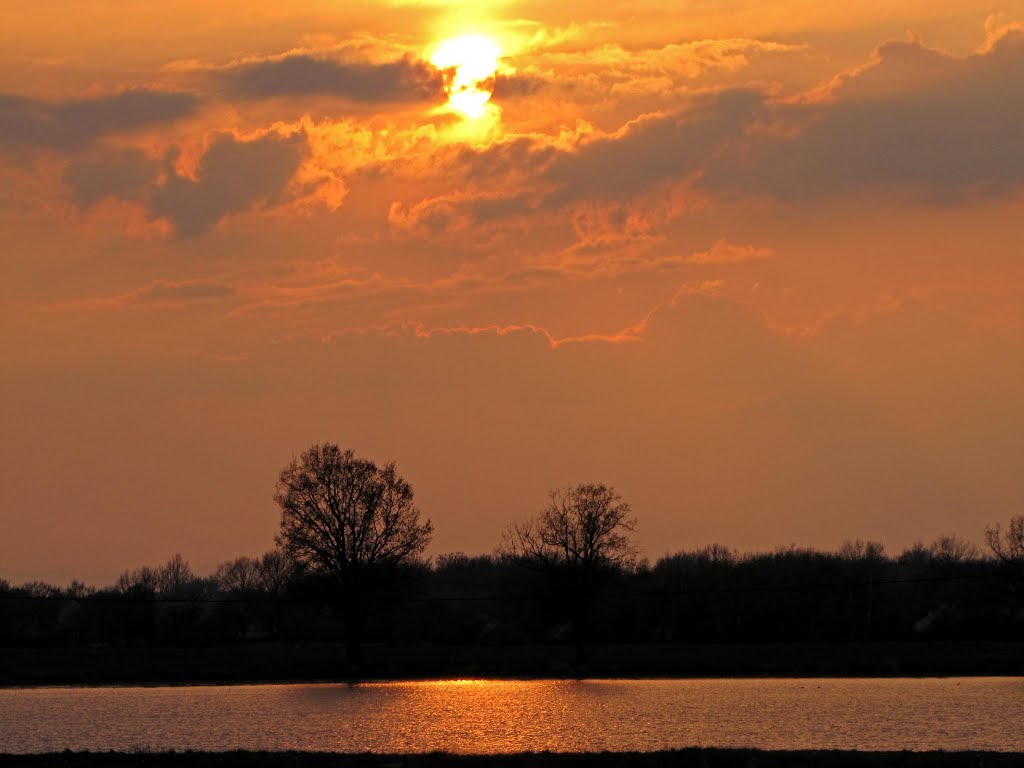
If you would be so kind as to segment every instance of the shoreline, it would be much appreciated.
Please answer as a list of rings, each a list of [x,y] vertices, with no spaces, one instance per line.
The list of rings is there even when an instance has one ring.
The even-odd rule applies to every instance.
[[[577,679],[920,678],[994,677],[1024,677],[1024,642],[950,642],[942,643],[798,643],[714,645],[589,645],[585,663],[577,665],[572,647],[557,646],[366,646],[362,663],[357,668],[346,664],[343,646],[331,644],[294,644],[275,643],[199,648],[0,648],[0,687],[238,685],[379,682],[468,679],[508,680]]]
[[[153,680],[76,683],[34,683],[0,684],[0,691],[56,689],[153,688],[215,688],[219,687],[380,685],[409,683],[474,682],[591,682],[692,681],[800,680],[807,681],[852,680],[942,680],[993,679],[1024,680],[1024,674],[922,674],[880,675],[864,674],[830,675],[770,674],[756,675],[744,674],[696,675],[605,675],[594,673],[583,676],[527,675],[476,675],[334,678],[319,677],[309,678],[224,679],[180,680],[169,681]]]
[[[235,767],[260,768],[286,764],[298,768],[478,768],[485,766],[512,768],[665,768],[669,766],[691,766],[703,768],[748,768],[752,766],[791,766],[803,768],[826,765],[855,767],[900,766],[904,768],[956,768],[982,765],[995,767],[1020,765],[1024,753],[984,751],[869,752],[818,750],[785,751],[692,747],[683,749],[648,752],[534,752],[479,755],[444,753],[410,753],[398,754],[295,752],[125,752],[70,752],[35,754],[0,754],[0,766],[30,766],[34,768],[98,768],[142,765],[157,768],[231,768]]]

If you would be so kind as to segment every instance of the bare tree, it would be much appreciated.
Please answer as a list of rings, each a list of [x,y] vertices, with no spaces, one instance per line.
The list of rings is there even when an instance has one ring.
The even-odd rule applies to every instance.
[[[279,549],[275,549],[265,553],[258,562],[257,571],[260,590],[276,597],[284,595],[286,589],[295,572],[295,565],[291,558]]]
[[[636,520],[631,517],[631,508],[612,488],[597,484],[582,484],[550,492],[549,503],[536,518],[510,525],[504,533],[500,552],[528,565],[553,566],[566,566],[588,573],[631,566],[635,560],[636,551],[629,536],[635,531]]]
[[[591,606],[595,595],[609,576],[635,564],[636,552],[631,536],[635,532],[636,521],[631,515],[631,508],[613,488],[600,484],[580,484],[569,488],[552,491],[547,505],[536,518],[513,524],[505,530],[499,553],[527,566],[544,570],[563,596],[570,609],[578,663],[582,662]]]
[[[857,560],[880,561],[885,557],[885,549],[882,543],[869,540],[865,541],[860,539],[852,540],[846,539],[842,544],[838,551],[838,555],[841,559],[848,560]]]
[[[1005,530],[997,523],[986,528],[985,536],[987,545],[998,558],[1005,563],[1024,568],[1024,515],[1017,515],[1011,517]]]
[[[936,561],[945,564],[953,564],[968,560],[975,560],[980,556],[977,547],[969,541],[954,533],[949,535],[940,535],[929,547],[929,552]]]
[[[1024,515],[1015,515],[1010,518],[1005,531],[999,523],[987,527],[985,533],[986,543],[999,560],[1008,567],[1007,588],[1016,595],[1024,594]]]
[[[243,556],[230,561],[222,562],[215,570],[213,576],[218,588],[225,593],[244,593],[251,592],[259,588],[260,579],[259,568],[259,561],[251,557]]]
[[[96,590],[77,579],[73,579],[64,590],[65,595],[70,598],[77,599],[90,596],[94,594]]]
[[[351,450],[342,451],[335,443],[315,444],[281,472],[276,486],[275,499],[281,510],[281,526],[277,539],[282,550],[296,562],[309,570],[326,575],[337,588],[345,621],[346,643],[349,662],[358,663],[362,624],[383,570],[415,561],[429,544],[433,529],[430,520],[421,521],[419,511],[414,504],[412,486],[399,475],[393,462],[381,468],[371,461],[357,458]]]
[[[196,578],[189,564],[180,553],[176,554],[158,569],[157,589],[160,593],[169,595],[178,594],[186,587],[192,583]]]
[[[144,566],[122,572],[115,584],[116,589],[124,594],[133,593],[137,595],[149,594],[176,595],[196,583],[196,577],[189,564],[179,552],[164,564],[156,567]]]
[[[699,558],[708,562],[730,565],[736,562],[737,558],[736,552],[727,546],[716,542],[695,551],[695,555]]]
[[[140,595],[147,594],[151,595],[155,594],[159,580],[159,574],[157,570],[149,566],[142,566],[138,568],[122,572],[116,582],[116,589],[123,594],[131,594]]]

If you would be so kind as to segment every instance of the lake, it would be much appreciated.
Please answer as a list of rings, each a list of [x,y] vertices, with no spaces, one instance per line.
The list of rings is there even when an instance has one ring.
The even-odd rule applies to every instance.
[[[153,687],[71,687],[0,689],[0,752],[20,753],[65,750],[281,750],[492,753],[518,751],[654,750],[690,746],[751,747],[764,749],[969,750],[1024,751],[1024,678],[949,678],[941,679],[776,679],[432,681],[379,683]]]

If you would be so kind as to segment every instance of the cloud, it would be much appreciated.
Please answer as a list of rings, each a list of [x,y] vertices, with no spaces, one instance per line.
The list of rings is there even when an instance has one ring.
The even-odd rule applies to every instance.
[[[47,102],[9,94],[0,94],[0,146],[15,149],[53,149],[63,151],[79,150],[108,136],[122,134],[157,125],[170,123],[194,113],[200,101],[192,94],[141,89],[133,89],[94,98]]]
[[[560,154],[546,173],[546,179],[559,187],[550,199],[550,203],[561,204],[583,199],[623,200],[632,198],[665,181],[683,178],[701,169],[704,164],[723,143],[742,134],[744,129],[763,109],[763,95],[748,91],[727,91],[713,97],[684,114],[651,116],[632,122],[615,135],[599,138],[582,144],[577,151]]]
[[[680,181],[699,172],[713,155],[727,143],[741,137],[748,126],[766,113],[765,96],[749,90],[730,90],[698,98],[686,111],[643,115],[608,134],[581,123],[574,133],[566,132],[556,138],[539,135],[514,135],[481,148],[461,147],[455,153],[434,157],[434,165],[446,165],[445,174],[448,178],[457,174],[470,189],[492,190],[496,187],[520,190],[516,193],[503,192],[502,198],[524,199],[527,194],[536,209],[543,198],[543,208],[552,210],[582,201],[626,202],[647,193],[665,181]],[[495,198],[494,192],[480,193],[461,192],[444,202],[466,201],[473,196]],[[508,212],[521,213],[520,207],[512,206]]]
[[[495,100],[530,97],[550,87],[556,81],[551,78],[541,74],[532,72],[516,72],[511,74],[499,73],[495,75],[493,96]]]
[[[769,259],[774,257],[775,253],[772,249],[745,245],[738,245],[721,238],[708,250],[696,253],[686,257],[685,262],[693,264],[730,264]]]
[[[804,52],[808,46],[745,38],[713,38],[680,43],[671,43],[656,47],[629,47],[616,43],[606,43],[588,48],[566,51],[539,51],[532,59],[553,71],[587,72],[600,75],[603,80],[622,87],[635,80],[662,77],[671,85],[683,80],[692,80],[715,72],[732,74],[750,67],[752,57],[757,57]]]
[[[458,179],[459,192],[426,198],[410,203],[396,201],[391,204],[389,222],[400,230],[427,235],[460,230],[477,221],[495,221],[528,213],[554,212],[579,203],[624,203],[655,191],[660,184],[694,178],[720,148],[742,136],[747,126],[767,111],[763,95],[748,90],[732,90],[700,98],[686,111],[642,116],[612,133],[603,133],[584,123],[556,138],[533,134],[515,135],[480,148],[466,147],[431,154],[431,171],[447,180]]]
[[[609,133],[583,124],[557,138],[538,135],[514,135],[487,145],[433,158],[442,178],[460,180],[459,194],[392,204],[392,220],[430,234],[475,222],[472,199],[492,198],[499,187],[503,198],[529,202],[530,211],[556,211],[581,204],[627,203],[653,197],[666,182],[686,192],[689,200],[700,200],[707,191],[727,198],[766,195],[794,199],[810,199],[870,187],[914,190],[928,200],[950,202],[971,191],[1001,195],[1024,181],[1024,31],[1007,25],[978,52],[959,58],[912,41],[881,45],[871,62],[845,73],[798,99],[779,99],[754,90],[733,89],[695,97],[686,109],[644,115]],[[496,207],[495,217],[521,215],[523,205]],[[722,261],[724,253],[705,256]]]
[[[74,157],[65,171],[63,179],[72,192],[72,198],[79,208],[86,209],[108,196],[131,202],[143,202],[159,174],[160,166],[158,162],[141,150],[133,148],[121,149],[103,149]]]
[[[261,204],[271,206],[281,202],[288,184],[299,168],[307,152],[307,142],[304,132],[288,135],[269,133],[253,140],[241,140],[230,134],[221,134],[212,141],[199,162],[195,179],[178,174],[172,167],[177,155],[172,152],[168,158],[168,177],[165,183],[153,192],[148,202],[150,216],[171,221],[177,236],[194,237],[209,231],[227,215],[244,211]]]
[[[308,153],[307,137],[303,131],[286,135],[272,132],[247,140],[228,133],[215,136],[199,159],[194,178],[181,173],[175,168],[180,151],[175,147],[168,151],[161,163],[137,148],[100,148],[75,157],[66,168],[63,178],[70,190],[72,199],[79,208],[85,210],[107,197],[143,205],[150,219],[167,219],[179,237],[194,237],[210,231],[227,215],[244,211],[260,205],[273,206],[284,201],[288,189]],[[297,195],[317,190],[319,183],[315,178],[312,183],[295,189]]]
[[[182,303],[227,298],[235,295],[235,289],[226,283],[197,281],[179,283],[163,281],[158,281],[135,294],[136,303]]]
[[[50,309],[61,310],[115,310],[124,308],[145,306],[158,307],[178,307],[196,303],[222,300],[234,297],[236,293],[234,286],[216,279],[197,279],[182,281],[157,280],[150,284],[128,292],[112,296],[86,299],[52,305]]]
[[[835,80],[800,103],[778,105],[774,112],[772,129],[751,137],[746,147],[713,160],[700,183],[715,192],[729,194],[766,194],[787,198],[809,198],[872,186],[912,186],[924,191],[926,196],[946,202],[972,189],[998,194],[1024,181],[1024,33],[1012,28],[985,50],[960,59],[926,47],[917,41],[887,43],[878,49],[873,62]]]
[[[397,333],[404,334],[412,333],[415,338],[428,340],[436,337],[453,336],[466,336],[503,337],[511,335],[540,336],[552,350],[570,344],[604,343],[613,344],[639,342],[645,329],[644,323],[639,323],[610,334],[592,333],[575,336],[556,337],[545,328],[532,324],[440,327],[428,327],[420,323],[408,323]]]
[[[332,96],[360,102],[415,102],[439,99],[443,96],[442,73],[426,62],[408,57],[384,63],[354,62],[341,61],[304,54],[294,54],[278,58],[244,63],[225,70],[220,74],[230,95],[245,99],[262,99],[311,95]]]
[[[528,199],[522,196],[483,195],[479,196],[456,193],[436,198],[429,198],[408,206],[394,201],[388,210],[388,222],[393,231],[400,234],[429,238],[458,234],[473,225],[520,216],[525,216],[534,210]]]

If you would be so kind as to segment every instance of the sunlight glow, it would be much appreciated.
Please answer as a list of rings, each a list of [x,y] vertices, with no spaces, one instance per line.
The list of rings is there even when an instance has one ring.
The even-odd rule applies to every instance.
[[[431,63],[444,73],[444,87],[452,109],[470,119],[480,118],[485,112],[487,104],[493,93],[495,75],[501,51],[494,39],[481,35],[465,35],[441,41],[431,57]]]

